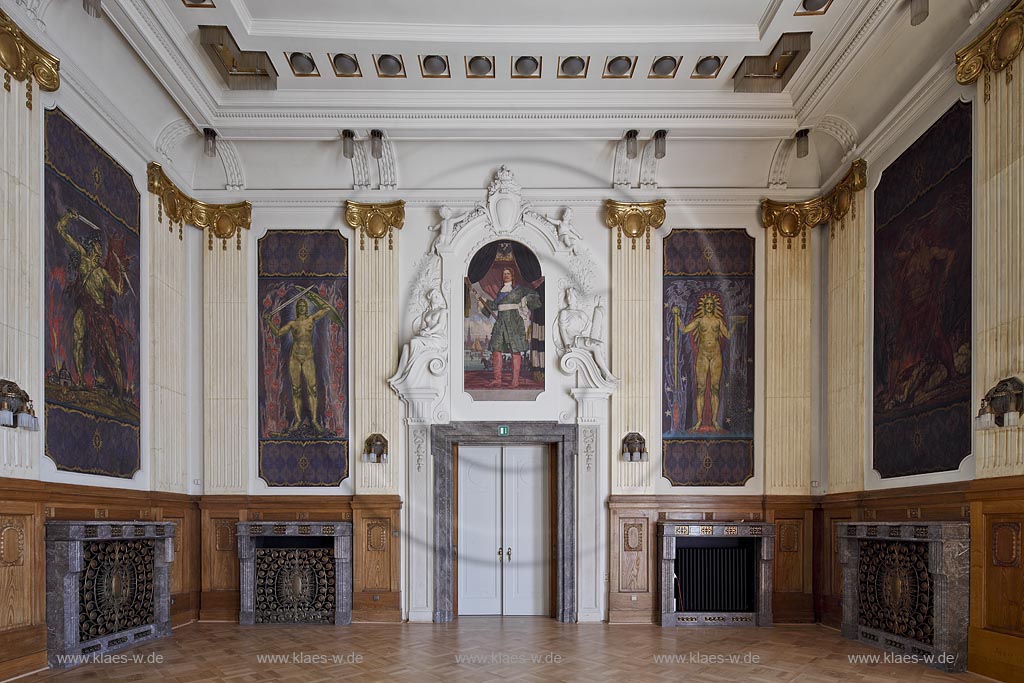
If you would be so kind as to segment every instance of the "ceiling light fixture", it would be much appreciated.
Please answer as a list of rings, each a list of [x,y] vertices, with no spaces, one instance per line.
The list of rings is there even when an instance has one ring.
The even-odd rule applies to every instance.
[[[102,11],[101,0],[83,0],[83,9],[90,17],[99,18],[102,16]]]
[[[562,60],[561,65],[562,74],[569,77],[579,77],[584,71],[586,67],[586,62],[581,56],[569,56]]]
[[[354,159],[354,130],[346,129],[342,131],[343,154],[346,159]]]
[[[929,0],[911,0],[911,26],[917,26],[924,22],[929,17]]]
[[[288,57],[290,65],[294,73],[299,76],[313,75],[316,71],[316,66],[312,56],[307,53],[297,52],[293,52]]]
[[[514,62],[514,68],[517,75],[524,77],[533,76],[537,71],[539,67],[539,61],[537,58],[530,56],[521,56]]]
[[[402,60],[397,56],[390,54],[384,54],[377,57],[377,67],[380,74],[391,77],[401,75],[403,68]]]
[[[627,75],[630,73],[632,66],[632,58],[625,56],[616,56],[608,61],[606,68],[608,74],[615,77],[622,77]]]
[[[359,70],[358,62],[354,56],[349,54],[339,53],[334,56],[332,61],[337,74],[343,76],[353,76],[358,74]]]
[[[830,0],[803,0],[802,5],[803,9],[807,12],[818,12],[820,11],[829,4]]]
[[[654,155],[656,159],[661,159],[665,157],[666,151],[666,146],[667,130],[662,129],[655,132],[653,137],[654,147]]]
[[[492,72],[493,64],[490,58],[483,56],[474,56],[468,60],[468,70],[471,75],[479,77],[487,76]]]
[[[374,159],[381,159],[383,155],[383,134],[381,130],[377,129],[373,129],[370,133],[371,143],[371,153]]]
[[[627,159],[635,159],[637,155],[637,141],[638,131],[634,129],[625,132],[626,154]]]
[[[717,56],[708,56],[700,59],[697,63],[694,70],[694,74],[699,77],[708,78],[712,78],[716,76],[722,65],[722,59]]]
[[[675,57],[669,56],[664,56],[656,59],[652,66],[652,73],[657,76],[662,77],[666,77],[672,75],[675,71],[679,62]]]
[[[809,150],[809,129],[805,129],[798,130],[795,137],[796,143],[797,158],[804,158],[808,156]]]
[[[423,71],[426,75],[433,76],[440,76],[444,74],[448,71],[448,62],[446,57],[439,55],[428,55],[422,58]]]
[[[217,135],[216,131],[210,128],[203,128],[204,146],[204,154],[208,157],[216,157],[217,153],[217,147],[216,145]]]

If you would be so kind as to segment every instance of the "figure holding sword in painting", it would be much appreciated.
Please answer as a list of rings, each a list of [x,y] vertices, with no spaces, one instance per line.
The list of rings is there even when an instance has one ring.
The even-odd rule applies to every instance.
[[[128,255],[119,256],[114,244],[109,247],[105,259],[102,244],[102,231],[96,224],[82,216],[72,208],[57,221],[56,230],[73,251],[71,262],[77,274],[72,293],[76,306],[73,321],[73,352],[77,387],[84,387],[87,361],[91,361],[94,371],[99,373],[102,365],[118,396],[124,396],[125,384],[121,361],[117,346],[116,322],[111,299],[122,296],[126,288],[135,294],[128,275]],[[76,219],[96,231],[79,242],[68,233],[68,224]],[[101,383],[103,374],[98,374],[97,378]]]
[[[342,325],[342,319],[336,308],[314,291],[312,284],[268,313],[264,313],[263,319],[271,333],[278,338],[291,334],[292,344],[288,365],[294,414],[289,430],[296,431],[302,423],[303,393],[305,395],[310,417],[310,424],[315,432],[324,432],[318,416],[317,368],[313,345],[314,328],[317,321],[326,317],[337,324]],[[273,322],[272,316],[295,301],[295,317],[280,327]],[[314,313],[309,313],[309,301],[318,307]]]

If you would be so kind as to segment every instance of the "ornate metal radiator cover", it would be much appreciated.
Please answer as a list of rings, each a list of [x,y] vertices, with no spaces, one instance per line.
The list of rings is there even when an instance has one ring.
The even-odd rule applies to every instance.
[[[46,526],[46,600],[49,666],[63,668],[84,662],[71,659],[76,656],[98,656],[154,638],[170,635],[169,565],[173,560],[174,522],[47,521]]]
[[[339,521],[307,522],[262,521],[237,523],[237,534],[240,574],[240,604],[239,623],[245,625],[257,624],[304,623],[346,625],[351,623],[352,589],[352,523]],[[294,538],[331,538],[330,547],[273,547],[262,539]]]
[[[838,523],[837,534],[843,573],[843,635],[907,657],[915,656],[918,662],[949,672],[965,671],[967,664],[967,643],[969,611],[970,529],[966,522],[864,523]]]

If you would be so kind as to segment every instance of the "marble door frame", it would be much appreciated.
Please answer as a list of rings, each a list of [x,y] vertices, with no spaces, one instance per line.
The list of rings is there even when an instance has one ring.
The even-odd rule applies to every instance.
[[[448,622],[454,620],[453,599],[454,595],[453,480],[453,444],[478,445],[546,444],[555,446],[556,478],[553,484],[557,487],[555,552],[556,556],[556,619],[560,622],[576,622],[576,487],[577,425],[552,422],[508,422],[509,435],[498,437],[498,422],[476,421],[429,425],[434,478],[434,566],[433,579],[434,601],[433,621]]]

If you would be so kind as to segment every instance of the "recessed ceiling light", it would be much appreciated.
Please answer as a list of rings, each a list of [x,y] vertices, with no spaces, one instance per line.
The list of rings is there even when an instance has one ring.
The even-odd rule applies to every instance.
[[[316,71],[316,66],[312,56],[307,53],[297,52],[292,52],[288,58],[293,72],[297,75],[313,75]]]
[[[197,7],[212,7],[213,3],[209,0],[183,0],[184,4],[188,6]]]
[[[831,0],[803,0],[802,5],[805,11],[810,12],[816,12],[827,6]]]
[[[656,59],[652,66],[652,73],[657,76],[663,77],[668,76],[674,73],[678,65],[678,61],[677,58],[670,56],[664,56]]]
[[[489,75],[493,68],[493,64],[490,58],[483,56],[474,56],[468,60],[468,70],[472,75],[481,77]]]
[[[515,60],[515,71],[517,75],[525,77],[532,76],[536,73],[539,67],[539,61],[537,58],[530,56],[522,56]]]
[[[358,61],[354,56],[349,54],[340,53],[335,55],[332,60],[336,73],[341,76],[350,76],[357,75],[359,71]]]
[[[560,67],[563,75],[571,77],[578,77],[583,73],[586,67],[586,61],[580,56],[569,56],[562,60]]]
[[[439,76],[445,74],[448,70],[448,63],[445,57],[438,55],[428,55],[422,58],[423,71],[426,75],[435,76]]]
[[[708,56],[699,59],[694,69],[694,76],[704,78],[712,78],[716,76],[723,63],[722,57],[714,56]]]
[[[387,76],[397,76],[401,74],[403,70],[402,60],[397,56],[390,54],[385,54],[377,56],[377,67],[380,74]]]
[[[616,56],[608,61],[606,68],[608,75],[619,77],[629,74],[632,67],[632,58],[625,56]]]

